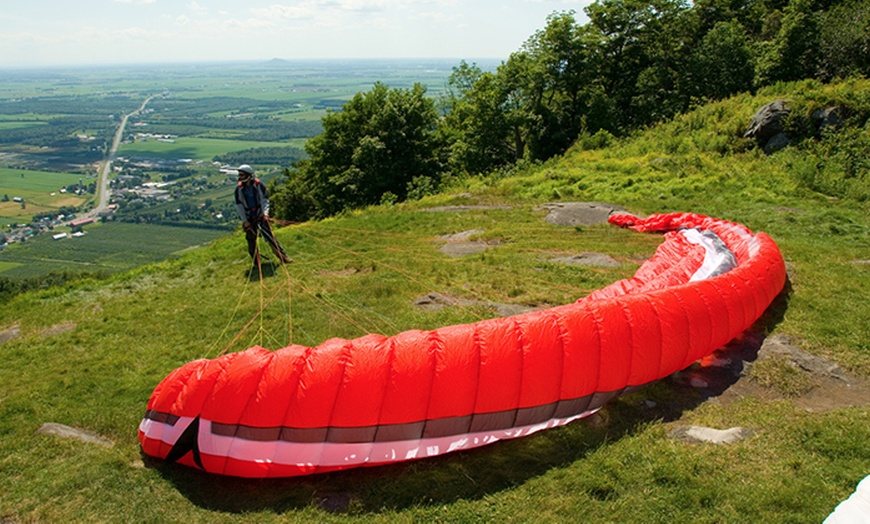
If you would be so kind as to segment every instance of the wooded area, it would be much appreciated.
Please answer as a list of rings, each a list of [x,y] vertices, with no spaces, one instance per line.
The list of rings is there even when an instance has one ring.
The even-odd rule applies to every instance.
[[[436,103],[425,98],[423,86],[392,90],[381,84],[345,103],[341,113],[332,113],[323,120],[324,133],[306,144],[309,158],[285,173],[284,182],[272,186],[279,216],[293,220],[329,216],[344,209],[410,198],[437,187],[443,177],[483,173],[521,161],[541,161],[562,153],[582,137],[596,137],[591,143],[625,135],[708,102],[782,82],[804,79],[823,81],[870,74],[870,0],[700,0],[692,4],[682,0],[599,0],[585,9],[590,22],[580,25],[573,11],[551,14],[545,28],[535,33],[493,73],[464,62],[453,69],[448,94]],[[853,118],[864,122],[868,116],[860,111]]]

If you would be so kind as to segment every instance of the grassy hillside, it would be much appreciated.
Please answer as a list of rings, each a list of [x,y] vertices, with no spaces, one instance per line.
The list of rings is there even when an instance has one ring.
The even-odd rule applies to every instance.
[[[285,269],[268,267],[263,281],[251,274],[242,236],[237,234],[171,260],[98,282],[88,281],[19,296],[0,307],[0,340],[18,335],[0,346],[0,521],[277,521],[386,522],[482,520],[624,522],[820,522],[870,469],[870,417],[867,406],[809,412],[789,400],[747,396],[725,404],[671,379],[617,401],[592,420],[475,450],[408,464],[280,481],[251,481],[221,478],[149,460],[140,454],[135,432],[153,387],[173,369],[190,360],[261,345],[276,349],[292,342],[313,345],[331,337],[355,337],[371,331],[388,334],[498,316],[494,303],[523,306],[560,305],[634,272],[661,239],[608,226],[573,228],[548,225],[538,205],[553,201],[605,201],[642,213],[678,210],[716,215],[770,233],[780,246],[789,266],[791,290],[765,328],[774,334],[789,334],[802,349],[870,378],[870,264],[870,215],[866,199],[829,197],[815,190],[808,176],[826,172],[837,157],[811,141],[767,157],[739,137],[756,108],[776,97],[805,100],[870,97],[870,83],[855,82],[832,87],[797,84],[712,105],[624,140],[585,136],[566,156],[541,165],[459,182],[441,195],[391,208],[376,208],[278,230],[278,236],[296,262]],[[676,425],[753,428],[753,437],[729,446],[692,445],[666,436]],[[440,252],[443,236],[472,230],[490,249],[457,259]],[[35,434],[48,421],[93,431],[114,444],[106,447]],[[614,268],[574,267],[552,262],[554,257],[591,251],[605,253],[621,262]],[[464,300],[468,305],[435,309],[414,307],[415,299],[432,292]],[[427,208],[466,204],[466,211],[430,212]]]

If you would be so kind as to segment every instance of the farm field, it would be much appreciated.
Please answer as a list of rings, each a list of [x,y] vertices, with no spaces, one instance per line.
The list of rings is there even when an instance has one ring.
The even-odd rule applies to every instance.
[[[153,139],[122,144],[119,148],[119,155],[137,158],[143,158],[171,160],[188,160],[211,161],[215,156],[226,153],[261,147],[279,147],[288,146],[287,142],[256,142],[226,139],[199,138],[193,137],[180,137],[171,142],[160,141]]]
[[[34,277],[53,272],[74,271],[84,271],[94,273],[114,273],[129,270],[139,266],[164,260],[173,254],[195,246],[206,244],[229,233],[225,230],[163,225],[124,223],[106,223],[86,226],[84,237],[55,240],[50,235],[42,235],[21,244],[12,246],[0,252],[0,276],[14,279]]]
[[[61,188],[87,181],[81,174],[36,171],[17,169],[0,168],[0,199],[5,200],[8,196],[8,201],[0,201],[0,230],[4,230],[12,224],[29,222],[34,215],[41,213],[60,209],[62,207],[74,207],[82,205],[87,201],[87,197],[68,193],[60,193]],[[16,198],[24,199],[25,204],[24,208],[20,203],[12,200]]]

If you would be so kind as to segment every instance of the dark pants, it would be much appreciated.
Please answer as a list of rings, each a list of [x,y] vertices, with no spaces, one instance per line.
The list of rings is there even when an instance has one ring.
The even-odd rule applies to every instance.
[[[272,231],[268,220],[262,217],[249,219],[250,227],[245,230],[245,235],[248,246],[249,255],[256,263],[258,260],[258,247],[257,243],[258,235],[262,234],[263,237],[267,242],[272,250],[282,263],[287,261],[287,256],[275,237]]]

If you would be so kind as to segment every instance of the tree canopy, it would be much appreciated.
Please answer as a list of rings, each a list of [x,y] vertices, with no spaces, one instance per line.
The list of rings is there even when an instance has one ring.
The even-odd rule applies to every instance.
[[[323,120],[323,133],[308,141],[305,148],[309,158],[299,162],[297,169],[286,174],[286,188],[274,198],[284,206],[283,216],[292,219],[329,216],[345,209],[380,203],[383,198],[404,199],[417,178],[437,179],[440,173],[435,132],[438,116],[433,99],[425,97],[426,89],[419,83],[408,89],[391,89],[378,82],[370,92],[359,93],[344,105],[341,112],[330,112]]]
[[[437,110],[420,85],[408,90],[391,90],[383,83],[345,103],[340,112],[330,112],[323,120],[324,132],[307,143],[308,159],[286,173],[284,186],[277,186],[280,214],[297,219],[328,216],[344,209],[417,196],[436,187],[443,176],[483,173],[522,160],[541,161],[564,152],[579,138],[603,132],[619,136],[672,117],[697,105],[779,82],[811,78],[823,81],[870,74],[870,0],[645,0],[597,0],[584,10],[590,22],[578,24],[575,11],[553,12],[541,28],[493,72],[463,61],[455,68]]]

